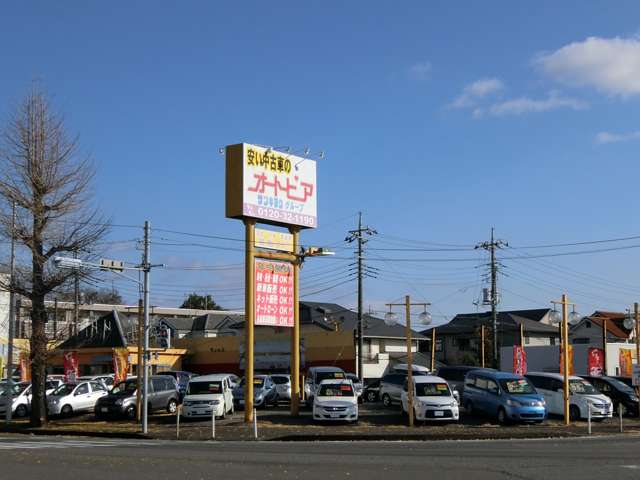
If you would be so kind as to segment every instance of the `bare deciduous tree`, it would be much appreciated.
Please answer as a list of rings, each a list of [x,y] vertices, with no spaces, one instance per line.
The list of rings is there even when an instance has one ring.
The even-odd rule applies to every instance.
[[[78,140],[67,135],[62,117],[53,111],[45,93],[36,86],[15,110],[9,120],[0,140],[0,232],[8,238],[15,237],[18,247],[15,277],[13,283],[0,285],[31,300],[32,333],[30,340],[30,355],[32,379],[32,395],[31,424],[37,427],[46,423],[45,386],[47,358],[47,349],[45,296],[58,287],[65,285],[74,274],[70,271],[59,270],[52,266],[52,257],[69,252],[85,252],[106,233],[106,223],[91,206],[91,184],[94,174],[93,164],[78,152]],[[12,221],[12,204],[16,204],[17,216],[15,226]]]

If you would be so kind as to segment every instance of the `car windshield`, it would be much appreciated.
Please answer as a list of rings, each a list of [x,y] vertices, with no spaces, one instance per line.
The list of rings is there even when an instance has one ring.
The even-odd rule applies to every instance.
[[[280,385],[289,383],[289,378],[285,376],[272,376],[272,379],[274,383]]]
[[[571,379],[569,382],[569,389],[570,393],[575,394],[596,394],[601,393],[595,389],[591,384],[584,380]]]
[[[420,397],[425,396],[451,396],[451,393],[448,384],[444,383],[416,383],[416,396]]]
[[[262,388],[264,385],[264,378],[258,377],[253,379],[254,388]]]
[[[510,379],[508,380],[500,380],[500,384],[504,390],[508,393],[513,395],[526,394],[532,394],[536,392],[532,384],[525,379]]]
[[[127,381],[125,382],[120,382],[112,389],[111,394],[133,394],[137,391],[137,386],[135,381]]]
[[[72,393],[76,386],[75,384],[63,384],[56,388],[52,394],[53,395],[58,396],[62,396],[69,395]]]
[[[317,372],[316,375],[316,384],[319,384],[322,380],[333,379],[342,379],[346,378],[344,372],[334,371],[332,372]]]
[[[332,397],[336,396],[347,397],[353,397],[354,393],[351,385],[347,384],[326,384],[321,386],[317,397]]]
[[[23,392],[28,385],[29,384],[18,384],[14,383],[12,387],[12,396],[16,396]],[[6,384],[0,387],[1,388],[0,392],[0,396],[2,396],[6,395],[7,389],[7,388]]]
[[[218,394],[222,393],[222,381],[213,381],[207,382],[203,381],[193,382],[193,381],[188,384],[187,391],[187,395],[212,394]]]
[[[635,393],[634,389],[630,387],[626,384],[614,378],[608,378],[607,381],[610,384],[615,388],[623,392],[630,394],[635,394]]]

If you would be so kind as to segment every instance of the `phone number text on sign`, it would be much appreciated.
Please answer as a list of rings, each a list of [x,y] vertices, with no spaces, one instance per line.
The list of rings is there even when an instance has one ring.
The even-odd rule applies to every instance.
[[[294,323],[293,273],[293,265],[289,263],[255,259],[255,325],[286,327],[293,327]]]

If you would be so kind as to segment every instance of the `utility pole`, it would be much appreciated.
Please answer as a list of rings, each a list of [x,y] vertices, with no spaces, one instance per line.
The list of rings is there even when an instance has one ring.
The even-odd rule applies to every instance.
[[[141,422],[142,390],[142,376],[143,354],[144,323],[143,310],[143,299],[139,297],[138,304],[138,310],[137,314],[138,322],[137,345],[137,370],[136,381],[137,385],[136,396],[136,421]]]
[[[498,267],[495,254],[496,248],[501,248],[508,245],[508,243],[502,240],[495,240],[494,235],[494,227],[491,230],[491,238],[490,242],[483,242],[475,246],[475,250],[480,248],[490,252],[490,267],[491,295],[490,302],[491,308],[493,343],[493,351],[494,367],[499,369],[500,363],[499,358],[498,337],[497,306],[499,302],[497,288],[497,277]]]
[[[8,425],[12,418],[13,390],[13,351],[15,331],[15,295],[13,291],[15,276],[15,238],[16,216],[16,205],[13,201],[12,208],[12,230],[10,260],[10,281],[11,287],[10,292],[8,344],[7,375],[7,389],[6,393],[7,399],[6,421]]]
[[[363,367],[363,277],[367,275],[363,263],[364,258],[363,251],[364,244],[369,240],[364,239],[365,234],[370,236],[378,233],[367,226],[363,227],[362,222],[362,212],[359,212],[358,219],[358,228],[355,230],[350,230],[348,235],[344,241],[351,243],[357,240],[357,288],[358,304],[357,317],[358,321],[357,326],[357,341],[358,339],[357,356],[358,361],[357,370],[357,374],[361,381],[364,382]]]
[[[149,357],[148,353],[149,345],[149,286],[150,281],[149,276],[151,267],[150,262],[150,225],[149,221],[145,221],[144,228],[144,248],[142,268],[144,273],[143,288],[144,323],[143,382],[142,419],[142,426],[143,434],[148,434],[148,409]]]

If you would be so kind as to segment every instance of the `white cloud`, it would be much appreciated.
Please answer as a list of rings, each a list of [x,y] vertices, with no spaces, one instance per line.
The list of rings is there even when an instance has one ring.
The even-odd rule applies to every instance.
[[[575,110],[583,110],[589,107],[588,103],[578,99],[562,96],[556,92],[550,92],[547,98],[541,99],[535,99],[525,96],[493,104],[487,110],[490,114],[495,116],[516,115],[527,113],[539,113],[564,108],[569,108]]]
[[[629,133],[621,134],[606,132],[599,132],[596,136],[596,143],[601,144],[615,143],[636,140],[640,140],[640,131],[635,131]]]
[[[464,87],[463,92],[450,103],[450,108],[470,108],[475,106],[478,102],[480,100],[491,94],[495,93],[504,89],[502,81],[497,78],[485,78],[476,81]]]
[[[431,62],[425,61],[416,63],[409,67],[408,72],[409,77],[415,80],[424,80],[428,78],[432,68]]]
[[[640,39],[634,38],[609,38],[589,37],[585,41],[571,43],[552,53],[542,53],[533,61],[541,70],[555,80],[570,86],[584,86],[593,87],[608,94],[625,97],[640,94]]]

